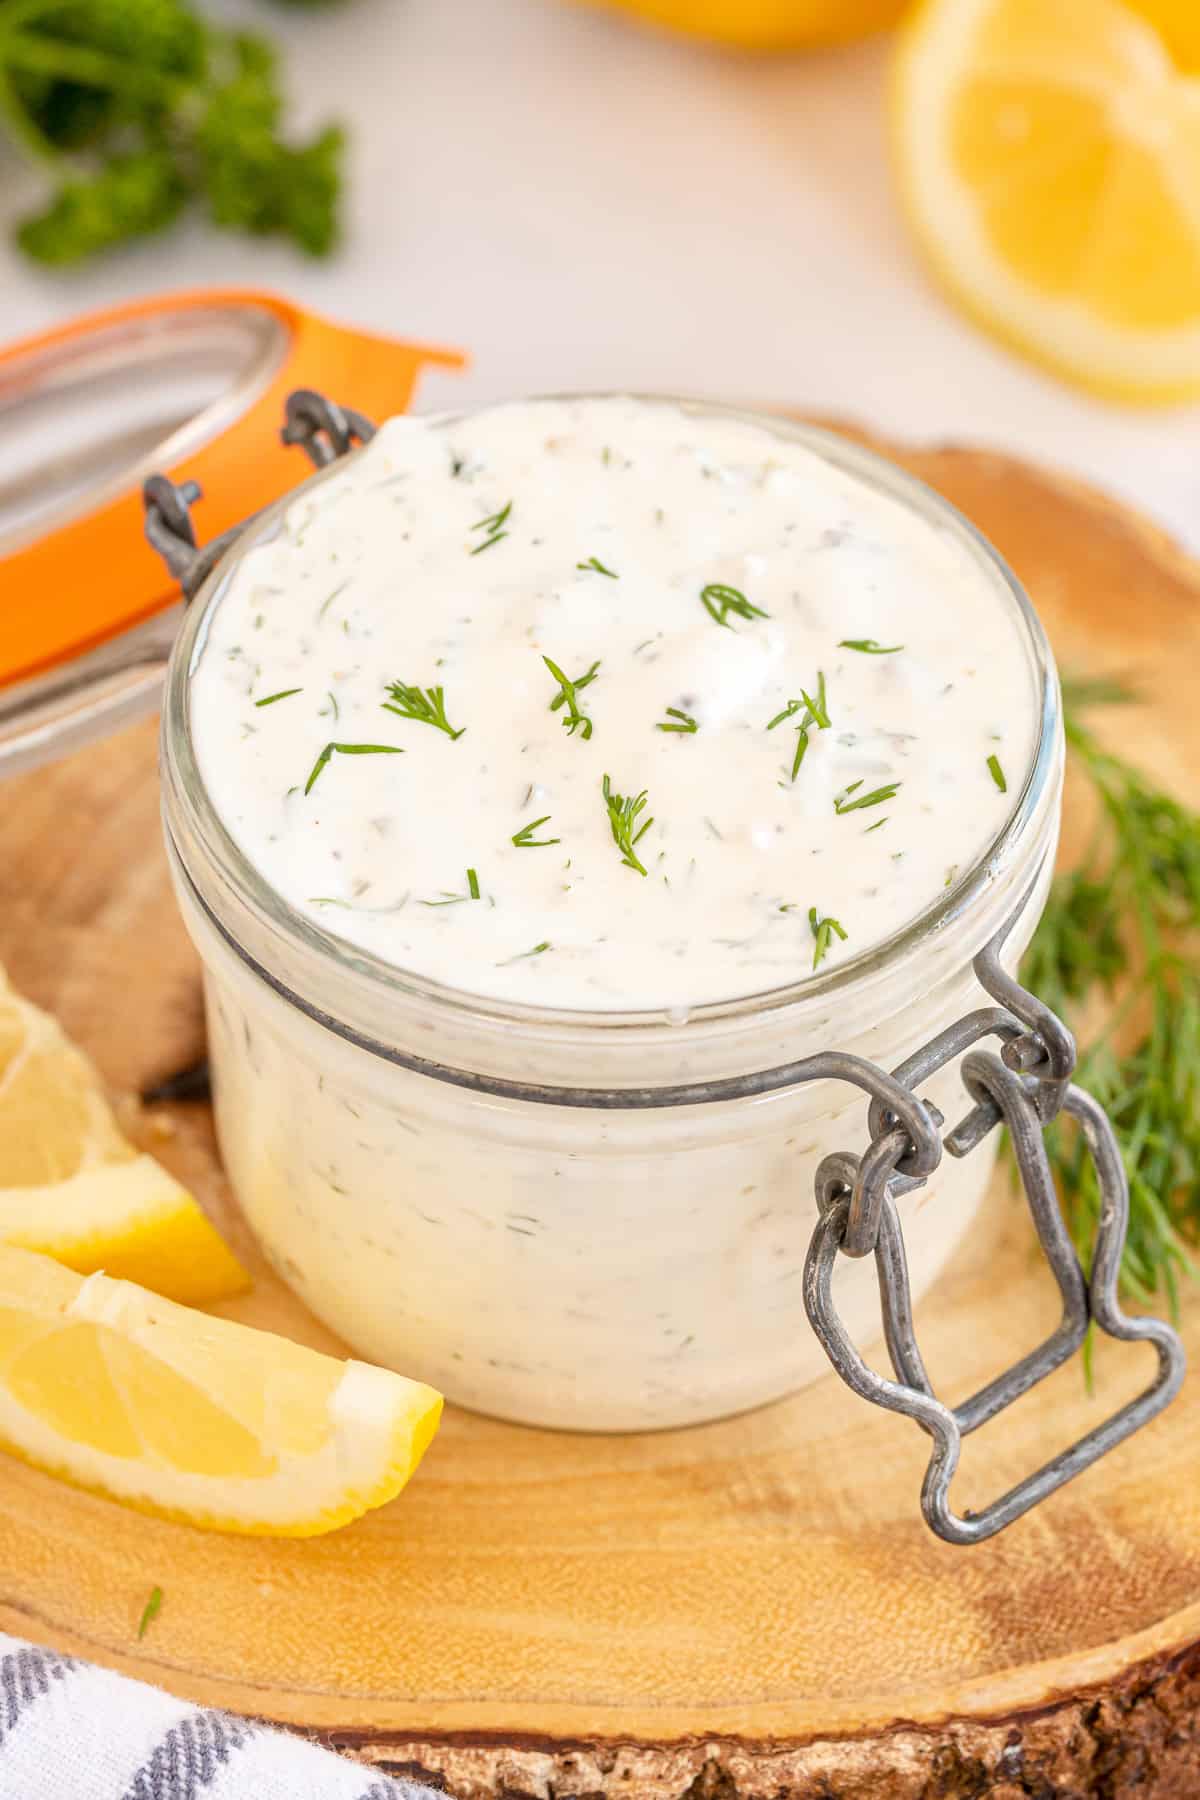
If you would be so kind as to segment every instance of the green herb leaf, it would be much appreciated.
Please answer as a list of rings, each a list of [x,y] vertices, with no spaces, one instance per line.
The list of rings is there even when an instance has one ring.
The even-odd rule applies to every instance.
[[[571,680],[550,657],[543,655],[542,661],[559,684],[559,691],[550,702],[550,710],[556,711],[565,705],[567,709],[563,724],[571,736],[579,729],[584,740],[591,738],[593,722],[579,707],[577,697],[579,692],[595,679],[601,664],[598,658],[583,675]]]
[[[529,949],[504,960],[496,966],[506,966],[517,961],[537,956],[552,949],[552,944],[548,941],[544,941]]]
[[[809,911],[809,922],[814,941],[814,951],[812,967],[815,971],[828,954],[834,933],[841,941],[846,941],[848,934],[837,919],[831,917],[819,918],[817,910],[814,906]]]
[[[475,556],[492,547],[509,534],[504,528],[511,515],[513,503],[511,499],[496,513],[478,522],[470,528],[474,532],[483,531],[486,535],[484,540],[471,548],[469,554]]]
[[[819,672],[816,697],[801,688],[801,699],[790,699],[783,710],[768,722],[766,729],[771,730],[803,709],[790,776],[792,784],[797,778],[808,749],[810,728],[829,729],[831,722],[828,711],[825,677],[823,672]]]
[[[381,703],[384,709],[409,719],[436,727],[455,741],[462,736],[466,728],[455,729],[449,723],[445,709],[443,687],[438,686],[422,689],[397,680],[387,685],[389,700]]]
[[[872,638],[854,640],[841,640],[838,645],[863,654],[878,655],[888,655],[896,653],[904,649],[904,645],[888,646],[881,645]]]
[[[1174,1310],[1180,1275],[1196,1273],[1189,1246],[1200,1236],[1200,814],[1179,802],[1099,743],[1080,716],[1086,706],[1127,703],[1134,697],[1116,683],[1064,680],[1067,737],[1075,770],[1091,784],[1101,803],[1103,824],[1081,867],[1057,878],[1021,970],[1022,979],[1082,1038],[1076,1080],[1106,1108],[1114,1124],[1130,1184],[1130,1223],[1122,1267],[1123,1287],[1144,1305],[1164,1290]],[[1075,1124],[1062,1117],[1047,1132],[1046,1145],[1057,1187],[1086,1267],[1102,1204],[1091,1161]],[[1119,995],[1116,1011],[1099,1012],[1095,1001],[1111,990]]]
[[[1007,793],[1007,781],[997,756],[993,754],[987,758],[987,767],[998,790],[1002,794]]]
[[[635,797],[624,797],[612,790],[610,778],[606,772],[602,781],[602,793],[607,809],[613,842],[622,854],[622,863],[645,877],[648,872],[637,856],[635,847],[653,823],[653,818],[646,819],[635,832],[634,828],[648,802],[647,790],[643,790]]]
[[[355,744],[331,742],[323,747],[318,756],[304,788],[304,795],[308,795],[333,755],[403,754],[401,747],[376,744]]]
[[[474,868],[467,868],[468,887],[471,899],[477,900],[481,897],[479,883],[477,873]]]
[[[732,613],[744,619],[764,618],[769,616],[766,612],[752,604],[741,590],[722,583],[710,583],[702,589],[700,597],[703,605],[717,624],[732,629],[728,624],[728,615]]]
[[[158,1615],[163,1603],[164,1595],[160,1586],[155,1585],[151,1590],[141,1613],[137,1631],[137,1640],[142,1641],[150,1625]]]
[[[283,690],[253,702],[256,708],[264,707],[304,691],[300,686],[287,690]]]
[[[842,794],[834,798],[834,812],[841,815],[887,802],[894,798],[903,783],[897,782],[887,784],[851,800],[849,796],[855,793],[863,784],[861,779],[847,786]]]
[[[699,728],[696,719],[676,708],[668,707],[666,711],[668,719],[678,721],[677,723],[659,722],[655,727],[660,731],[687,734],[696,733]]]
[[[595,572],[613,579],[618,579],[617,573],[603,564],[598,557],[593,556],[576,564],[576,569],[585,572]]]
[[[342,138],[336,126],[320,132],[306,144],[291,145],[280,132],[284,100],[273,46],[261,36],[220,28],[187,0],[76,0],[68,7],[34,2],[0,7],[0,124],[17,148],[58,184],[44,208],[18,225],[17,239],[28,257],[62,268],[166,228],[192,199],[202,203],[213,223],[257,236],[281,234],[317,256],[330,250],[335,236]]]
[[[536,840],[532,835],[538,828],[548,822],[552,815],[545,815],[524,826],[510,839],[515,847],[547,847],[562,842],[558,837]]]

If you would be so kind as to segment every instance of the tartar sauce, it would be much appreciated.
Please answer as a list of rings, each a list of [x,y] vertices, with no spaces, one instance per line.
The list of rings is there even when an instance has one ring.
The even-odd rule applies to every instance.
[[[399,968],[481,996],[592,1011],[686,1007],[787,986],[871,949],[915,918],[963,876],[1004,825],[1028,773],[1036,729],[1035,680],[1013,610],[956,538],[811,450],[740,418],[634,399],[600,398],[506,403],[464,418],[395,418],[349,466],[294,501],[281,534],[244,557],[212,616],[191,687],[192,726],[201,775],[224,825],[268,882],[299,912]]]

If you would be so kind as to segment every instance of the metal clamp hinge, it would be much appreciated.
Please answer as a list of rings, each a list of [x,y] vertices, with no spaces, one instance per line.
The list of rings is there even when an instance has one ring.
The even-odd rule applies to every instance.
[[[1073,1039],[1060,1020],[1004,970],[999,957],[1013,920],[974,959],[975,974],[1000,1007],[979,1010],[942,1033],[893,1072],[908,1090],[962,1054],[961,1076],[974,1106],[942,1142],[952,1156],[966,1156],[1001,1122],[1010,1133],[1017,1169],[1041,1245],[1063,1300],[1060,1323],[1045,1341],[954,1409],[933,1393],[915,1337],[909,1278],[895,1198],[923,1184],[930,1170],[918,1166],[904,1128],[880,1098],[871,1103],[871,1145],[861,1157],[839,1153],[824,1159],[816,1176],[818,1220],[804,1268],[804,1299],[809,1320],[839,1376],[863,1399],[916,1420],[934,1440],[920,1500],[924,1517],[934,1533],[955,1544],[979,1543],[1020,1517],[1159,1413],[1179,1391],[1186,1362],[1178,1334],[1163,1320],[1125,1315],[1116,1293],[1130,1210],[1127,1176],[1111,1124],[1099,1103],[1069,1081],[1076,1060]],[[1159,1358],[1155,1378],[1142,1393],[981,1511],[958,1516],[949,1504],[949,1487],[959,1461],[962,1438],[1008,1407],[1078,1351],[1092,1326],[1115,1339],[1151,1342]],[[1077,1120],[1094,1165],[1102,1205],[1087,1277],[1064,1222],[1045,1147],[1044,1130],[1061,1111]],[[896,1380],[887,1379],[867,1366],[845,1330],[832,1298],[832,1276],[838,1255],[871,1255],[876,1259],[885,1342]],[[991,1034],[1003,1040],[1001,1055],[971,1047]]]
[[[146,480],[142,489],[146,538],[167,564],[168,570],[179,581],[185,600],[192,600],[210,573],[252,520],[246,519],[199,548],[190,509],[202,496],[200,486],[192,480],[177,484],[157,473]],[[375,427],[363,414],[339,406],[310,389],[292,391],[285,402],[285,422],[279,434],[283,445],[301,447],[318,470],[374,437]]]

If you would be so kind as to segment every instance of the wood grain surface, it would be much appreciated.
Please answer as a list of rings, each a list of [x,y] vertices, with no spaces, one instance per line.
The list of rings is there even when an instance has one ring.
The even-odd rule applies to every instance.
[[[298,1544],[230,1539],[140,1517],[0,1457],[0,1627],[95,1658],[188,1696],[316,1731],[379,1767],[425,1769],[462,1795],[795,1796],[797,1800],[928,1800],[964,1796],[1162,1800],[1200,1794],[1200,1417],[1195,1376],[1165,1417],[998,1539],[966,1551],[933,1540],[917,1515],[926,1441],[912,1425],[857,1403],[832,1376],[794,1400],[719,1425],[637,1438],[570,1437],[507,1426],[453,1411],[420,1474],[402,1500],[337,1535]],[[196,1189],[255,1269],[255,1291],[224,1309],[326,1349],[335,1343],[263,1267],[224,1188],[205,1107],[138,1109],[128,1096],[202,1051],[197,968],[172,904],[159,838],[153,727],[149,725],[0,788],[0,960],[95,1056],[137,1133]],[[1200,571],[1151,528],[1095,494],[995,455],[952,449],[897,457],[956,502],[1001,547],[1031,591],[1065,667],[1132,677],[1154,700],[1110,719],[1127,751],[1186,794],[1200,778]],[[918,1328],[934,1378],[953,1399],[1029,1348],[1055,1314],[1018,1201],[999,1183],[981,1229],[918,1310]],[[1149,1351],[1125,1347],[1099,1356],[1093,1394],[1069,1367],[968,1442],[955,1500],[978,1505],[1117,1406],[1148,1376]],[[1200,1360],[1200,1290],[1184,1295],[1184,1324],[1193,1362]],[[1085,827],[1086,804],[1071,789],[1066,854]],[[136,1622],[154,1584],[163,1608],[140,1645]]]

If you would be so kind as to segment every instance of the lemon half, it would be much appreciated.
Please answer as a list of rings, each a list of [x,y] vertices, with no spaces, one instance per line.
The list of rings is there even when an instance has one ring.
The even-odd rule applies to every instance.
[[[890,27],[900,16],[907,0],[602,0],[611,9],[622,10],[652,24],[738,48],[757,50],[798,49],[850,41]]]
[[[996,334],[1067,378],[1105,395],[1141,401],[1176,400],[1200,392],[1200,84],[1175,60],[1200,38],[1194,15],[1160,0],[1126,6],[1118,0],[924,0],[902,33],[893,86],[893,135],[902,193],[918,236],[951,296]]]

